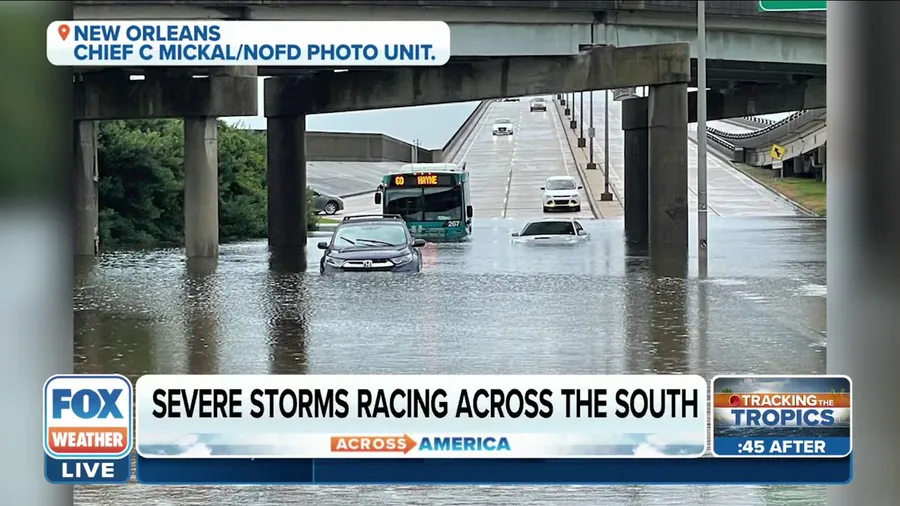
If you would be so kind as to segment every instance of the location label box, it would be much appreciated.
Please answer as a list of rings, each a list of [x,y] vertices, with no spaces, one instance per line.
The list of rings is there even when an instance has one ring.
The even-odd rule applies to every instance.
[[[841,458],[851,454],[851,380],[845,376],[748,376],[717,376],[712,381],[712,452],[719,457],[790,457]]]
[[[98,375],[54,375],[45,382],[43,396],[43,443],[45,454],[45,477],[50,483],[65,484],[110,484],[127,482],[130,477],[133,430],[133,387],[128,379],[118,374]]]

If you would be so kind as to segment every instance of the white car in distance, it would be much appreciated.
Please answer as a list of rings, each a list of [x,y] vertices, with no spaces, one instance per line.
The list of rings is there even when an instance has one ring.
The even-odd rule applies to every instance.
[[[513,125],[511,119],[502,118],[494,121],[493,126],[493,135],[513,135]]]
[[[527,243],[541,245],[575,244],[588,240],[590,236],[578,221],[570,218],[548,218],[527,223],[520,232],[511,233],[514,242]]]
[[[577,184],[576,178],[569,176],[554,176],[548,178],[545,183],[541,188],[543,192],[542,199],[542,207],[544,212],[549,212],[555,210],[569,210],[577,212],[581,210],[579,190],[583,187]]]

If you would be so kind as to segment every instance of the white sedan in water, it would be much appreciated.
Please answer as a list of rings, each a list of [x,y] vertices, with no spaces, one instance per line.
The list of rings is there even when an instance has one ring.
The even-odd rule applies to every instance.
[[[515,232],[511,234],[515,242],[538,244],[573,244],[582,242],[589,239],[589,234],[577,220],[564,218],[548,218],[527,223],[520,232]]]

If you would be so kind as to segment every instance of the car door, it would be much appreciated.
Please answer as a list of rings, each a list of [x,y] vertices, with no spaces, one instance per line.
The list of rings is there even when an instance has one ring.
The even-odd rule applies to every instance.
[[[313,207],[317,212],[321,212],[324,208],[326,201],[325,203],[326,197],[314,190],[312,194],[313,195],[312,199],[312,203]]]
[[[586,235],[586,233],[582,226],[579,222],[573,220],[573,224],[577,235],[579,236]]]

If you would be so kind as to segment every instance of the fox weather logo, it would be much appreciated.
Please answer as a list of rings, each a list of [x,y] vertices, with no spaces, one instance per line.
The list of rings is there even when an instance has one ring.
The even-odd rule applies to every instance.
[[[43,443],[45,454],[45,477],[52,483],[84,484],[95,483],[123,483],[129,479],[131,468],[130,464],[133,436],[132,423],[133,386],[128,379],[118,374],[101,375],[55,375],[45,382],[43,396]]]

